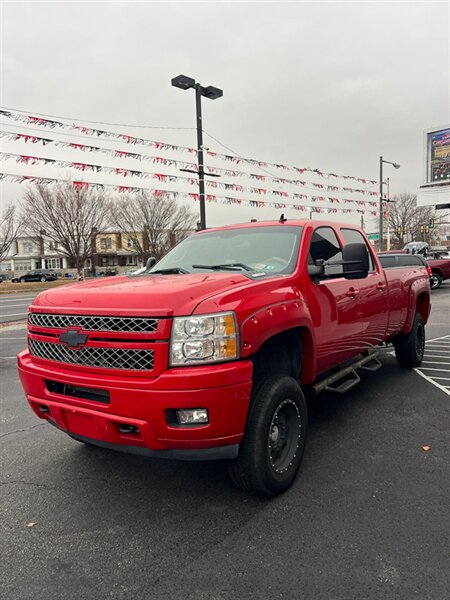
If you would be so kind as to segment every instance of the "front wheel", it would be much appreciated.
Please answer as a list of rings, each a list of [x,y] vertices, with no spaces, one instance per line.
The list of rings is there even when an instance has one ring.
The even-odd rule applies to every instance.
[[[248,492],[267,497],[273,497],[287,490],[294,480],[302,460],[306,440],[307,418],[306,402],[298,382],[293,377],[278,375],[263,378],[254,384],[245,433],[240,448],[238,457],[229,463],[229,474],[236,485]]]
[[[420,314],[416,314],[414,320],[411,330],[408,334],[400,334],[394,342],[396,357],[399,365],[404,368],[414,368],[420,366],[423,359],[425,348],[425,328],[423,320]]]
[[[431,289],[438,289],[441,285],[442,284],[443,278],[440,274],[434,272],[432,273],[431,282]]]
[[[41,282],[46,282],[46,277],[44,276],[43,275],[40,279]]]

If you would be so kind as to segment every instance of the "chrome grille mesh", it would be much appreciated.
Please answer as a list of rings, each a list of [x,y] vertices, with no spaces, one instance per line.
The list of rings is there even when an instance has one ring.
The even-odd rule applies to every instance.
[[[152,370],[154,365],[154,359],[153,350],[139,349],[103,348],[89,346],[85,346],[78,350],[73,350],[63,344],[57,343],[46,342],[33,339],[29,339],[29,349],[31,354],[38,357],[55,361],[93,367],[115,369],[138,370]]]
[[[79,327],[84,330],[99,331],[149,333],[153,333],[157,330],[158,320],[153,318],[135,317],[90,316],[79,315],[46,314],[40,313],[30,313],[28,316],[28,322],[32,325],[47,328],[56,328]]]

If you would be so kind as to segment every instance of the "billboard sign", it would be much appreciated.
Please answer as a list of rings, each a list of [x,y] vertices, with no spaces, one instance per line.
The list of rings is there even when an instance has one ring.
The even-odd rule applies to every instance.
[[[443,129],[427,132],[427,183],[444,182],[450,182],[450,127]]]

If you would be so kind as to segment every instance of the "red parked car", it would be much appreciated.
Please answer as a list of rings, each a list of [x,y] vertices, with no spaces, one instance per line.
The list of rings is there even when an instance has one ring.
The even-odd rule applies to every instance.
[[[450,279],[450,259],[446,258],[442,258],[438,259],[427,258],[428,263],[432,271],[432,278],[431,289],[438,289],[441,285],[444,280]]]
[[[149,456],[190,460],[227,459],[232,480],[244,490],[265,496],[274,496],[289,488],[299,469],[306,441],[307,411],[303,390],[343,392],[357,384],[361,368],[374,370],[381,366],[371,349],[386,342],[393,342],[399,366],[409,368],[420,366],[424,354],[425,328],[430,309],[430,290],[427,270],[422,264],[383,270],[364,233],[357,226],[315,221],[281,221],[253,223],[200,231],[187,238],[142,275],[89,281],[42,292],[33,300],[28,317],[28,349],[18,355],[20,377],[29,403],[36,415],[83,443]]]

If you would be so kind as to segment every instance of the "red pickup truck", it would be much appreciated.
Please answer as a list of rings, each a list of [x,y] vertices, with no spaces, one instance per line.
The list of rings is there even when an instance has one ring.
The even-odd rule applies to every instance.
[[[227,459],[232,480],[241,488],[270,498],[289,488],[300,466],[306,439],[307,409],[302,389],[344,391],[358,381],[358,369],[379,367],[371,349],[386,342],[393,342],[399,365],[408,368],[419,366],[423,358],[426,324],[430,310],[430,286],[425,266],[417,265],[384,271],[361,230],[354,226],[314,221],[287,221],[282,218],[277,222],[261,222],[210,229],[193,234],[141,275],[70,284],[38,294],[30,307],[28,318],[28,349],[18,355],[19,374],[29,402],[35,413],[77,440],[102,447],[158,457],[193,460]]]

